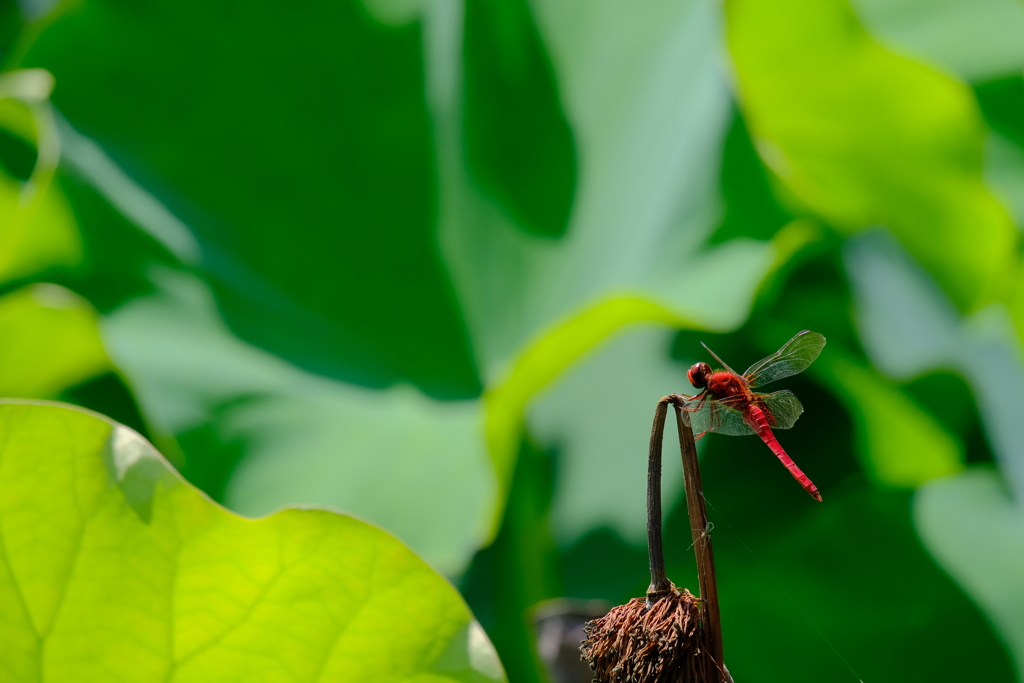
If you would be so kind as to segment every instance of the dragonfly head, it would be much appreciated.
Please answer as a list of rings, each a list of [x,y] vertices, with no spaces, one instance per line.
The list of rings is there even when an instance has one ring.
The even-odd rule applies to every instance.
[[[693,386],[698,389],[705,389],[708,385],[708,378],[713,374],[710,365],[704,362],[698,362],[691,366],[687,373],[687,377]]]

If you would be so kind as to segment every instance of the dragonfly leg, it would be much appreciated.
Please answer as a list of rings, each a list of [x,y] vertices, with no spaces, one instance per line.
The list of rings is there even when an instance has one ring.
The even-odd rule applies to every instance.
[[[707,393],[702,393],[692,397],[690,397],[679,395],[683,398],[691,402],[681,406],[681,409],[685,412],[689,412],[691,413],[696,412],[701,409],[707,397]]]

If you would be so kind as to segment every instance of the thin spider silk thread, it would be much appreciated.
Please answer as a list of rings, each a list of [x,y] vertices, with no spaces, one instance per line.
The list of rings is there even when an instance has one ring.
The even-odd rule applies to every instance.
[[[753,557],[765,572],[774,582],[801,615],[829,647],[843,664],[849,669],[851,673],[860,683],[865,683],[859,675],[831,642],[803,610],[795,599],[789,593],[759,557],[753,552],[727,520],[707,499],[702,493],[705,502],[722,520],[748,553]]]
[[[701,534],[687,549],[687,551],[693,549],[697,541],[707,538],[712,530],[714,529],[714,523],[708,520],[705,530]]]

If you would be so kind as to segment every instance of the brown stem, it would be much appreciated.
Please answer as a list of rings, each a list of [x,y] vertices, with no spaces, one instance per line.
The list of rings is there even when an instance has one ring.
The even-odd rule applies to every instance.
[[[672,585],[666,575],[664,563],[662,535],[661,475],[662,467],[662,450],[663,436],[668,404],[672,401],[671,397],[663,397],[657,404],[650,440],[649,451],[647,495],[648,529],[648,545],[651,582],[647,592],[648,604],[654,603],[661,597],[671,591]]]
[[[704,630],[708,649],[716,664],[715,678],[720,673],[730,682],[730,677],[724,668],[721,625],[714,561],[695,443],[689,413],[683,410],[684,399],[680,396],[667,397],[672,402],[676,415],[683,469],[688,511],[697,564],[700,596],[706,607],[706,626]]]

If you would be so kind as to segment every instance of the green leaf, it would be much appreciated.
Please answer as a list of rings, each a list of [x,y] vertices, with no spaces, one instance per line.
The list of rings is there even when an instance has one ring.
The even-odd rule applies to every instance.
[[[954,476],[930,482],[917,492],[914,502],[914,520],[922,541],[939,563],[985,611],[1000,632],[1015,660],[1019,672],[1024,673],[1024,623],[1019,616],[1024,613],[1024,586],[1020,580],[1024,570],[1024,531],[1020,523],[1021,507],[1011,497],[997,473],[990,470],[976,468]]]
[[[495,654],[456,591],[400,543],[378,529],[350,517],[319,510],[286,510],[261,520],[247,520],[218,507],[178,477],[162,457],[135,432],[90,413],[57,404],[10,404],[0,406],[0,598],[4,680],[72,680],[193,681],[393,680],[485,682],[505,680]]]
[[[743,316],[750,292],[734,296],[757,282],[771,250],[761,241],[730,245],[739,279],[722,283],[727,292],[703,292],[692,285],[707,259],[700,250],[719,216],[715,173],[729,110],[727,86],[719,70],[715,9],[701,2],[647,5],[642,10],[577,1],[532,4],[541,38],[550,55],[561,100],[579,151],[579,185],[568,232],[556,241],[525,233],[492,198],[475,184],[462,159],[462,94],[455,85],[462,80],[457,42],[450,41],[459,19],[439,12],[428,49],[438,57],[430,62],[431,104],[437,123],[441,176],[440,246],[464,314],[485,385],[492,388],[506,379],[515,359],[550,330],[609,301],[628,298],[643,299],[691,318],[706,317],[709,325]]]
[[[55,185],[49,185],[38,199],[26,205],[22,200],[24,188],[20,182],[0,173],[0,282],[7,282],[37,275],[52,267],[77,265],[82,259],[82,246],[76,223],[66,198]]]
[[[224,325],[207,286],[193,275],[162,268],[153,270],[155,293],[134,300],[104,319],[103,328],[111,356],[126,375],[151,427],[159,434],[174,435],[183,453],[182,472],[190,481],[237,511],[256,516],[286,505],[320,505],[351,512],[394,533],[440,571],[456,576],[488,535],[495,488],[494,474],[485,451],[480,401],[436,401],[407,386],[380,391],[315,376],[235,337]]]
[[[1024,148],[1024,77],[1024,73],[1018,71],[1010,76],[975,85],[975,92],[983,114],[991,127],[1000,134]]]
[[[425,98],[421,25],[383,26],[372,18],[358,0],[320,1],[298,8],[284,5],[154,2],[141,11],[107,0],[78,4],[39,25],[22,62],[49,67],[58,81],[53,100],[71,123],[146,182],[196,234],[203,249],[203,264],[227,321],[238,335],[308,370],[376,387],[408,380],[434,396],[468,398],[482,390],[462,321],[435,246],[436,186],[434,148]]]
[[[998,456],[1003,474],[1015,491],[1024,491],[1024,446],[1019,438],[1019,415],[1016,406],[1024,405],[1024,367],[1020,355],[1020,343],[1014,334],[1008,312],[1000,305],[990,306],[965,318],[961,317],[935,283],[891,240],[882,233],[868,233],[848,242],[844,258],[853,289],[855,309],[862,340],[870,358],[883,373],[896,380],[907,380],[941,369],[954,371],[969,384],[993,452]],[[987,372],[979,373],[978,367],[999,373],[997,382]]]
[[[737,452],[719,453],[716,447],[704,461],[712,463],[703,481],[710,501],[715,555],[728,666],[735,679],[780,683],[939,681],[1016,681],[1013,661],[1005,645],[967,586],[961,587],[929,553],[930,543],[922,544],[915,526],[917,516],[911,492],[878,489],[852,477],[829,488],[821,505],[807,499],[797,515],[766,483],[761,468],[736,467]],[[665,537],[690,540],[684,514],[671,521]],[[694,575],[692,551],[683,554],[689,566],[667,568],[677,584]],[[838,449],[825,442],[822,456],[832,458]],[[778,462],[765,462],[764,467],[779,470]]]
[[[515,461],[522,438],[527,407],[535,395],[566,370],[569,365],[626,326],[640,324],[659,324],[675,327],[690,327],[692,323],[651,302],[637,299],[612,299],[592,308],[554,328],[526,349],[516,361],[506,381],[485,394],[487,446],[500,483],[496,512],[502,511],[515,466]]]
[[[635,325],[617,332],[566,369],[528,407],[529,434],[539,442],[558,450],[558,472],[551,523],[559,544],[571,543],[593,529],[609,527],[630,543],[643,544],[646,540],[645,490],[647,473],[644,463],[655,402],[668,393],[687,392],[686,364],[671,359],[668,354],[676,330],[668,326]],[[682,470],[677,466],[664,466],[661,489],[665,500],[674,500],[682,487]],[[667,455],[666,463],[679,461]]]
[[[50,268],[76,265],[82,260],[82,247],[74,218],[62,193],[51,184],[59,156],[56,128],[48,100],[53,84],[52,76],[39,68],[0,74],[0,125],[23,144],[35,147],[25,179],[17,179],[0,170],[0,282],[6,282],[36,275]]]
[[[973,82],[1019,73],[1024,63],[1024,44],[1019,38],[1024,29],[1024,4],[1017,0],[853,0],[852,5],[869,31],[880,40],[904,53],[913,55]]]
[[[781,227],[791,221],[791,215],[773,194],[768,177],[768,172],[757,153],[742,115],[735,110],[723,146],[720,176],[721,191],[725,207],[722,219],[711,239],[711,243],[718,243],[737,236],[769,239],[777,233]]]
[[[726,86],[718,66],[715,8],[700,2],[649,5],[641,9],[577,2],[533,4],[540,34],[551,55],[563,105],[579,151],[581,179],[568,232],[560,240],[543,240],[527,234],[485,193],[480,191],[458,156],[461,131],[459,91],[437,87],[436,112],[445,204],[440,227],[441,246],[465,314],[486,386],[487,438],[502,492],[507,490],[522,439],[525,413],[534,397],[554,383],[572,364],[630,325],[728,329],[739,325],[747,314],[753,295],[772,263],[776,244],[738,238],[709,251],[702,248],[718,219],[718,198],[714,172],[730,111]],[[459,83],[452,60],[431,62],[433,83]],[[651,358],[644,375],[665,364],[663,358]],[[441,55],[450,49],[438,39],[431,47]],[[576,435],[586,430],[583,423],[571,430]],[[714,279],[713,289],[699,284]]]
[[[468,167],[475,181],[504,208],[521,228],[541,236],[560,237],[568,227],[576,186],[576,152],[572,132],[563,112],[552,66],[527,0],[466,0],[465,9],[463,51],[463,67],[465,75],[465,141]]]
[[[110,364],[103,347],[96,313],[88,303],[68,290],[53,284],[37,284],[0,297],[0,395],[28,398],[52,398],[64,390],[109,371]]]
[[[963,446],[931,415],[891,382],[877,372],[842,355],[839,349],[832,348],[827,355],[816,361],[815,373],[846,406],[856,425],[857,450],[868,473],[876,482],[893,487],[914,488],[931,479],[955,473],[964,468]]]
[[[984,125],[970,88],[923,64],[901,57],[876,43],[860,25],[846,0],[731,0],[727,5],[729,47],[734,61],[743,110],[762,157],[806,207],[846,231],[881,223],[887,227],[936,278],[960,308],[970,309],[1001,295],[1013,268],[1016,233],[1004,210],[983,185]]]
[[[503,379],[484,395],[487,444],[499,481],[499,496],[508,488],[528,412],[551,429],[557,416],[574,421],[562,426],[575,437],[572,444],[560,444],[565,451],[569,469],[589,468],[592,457],[585,445],[597,430],[615,425],[624,429],[615,439],[646,433],[639,430],[641,411],[652,410],[654,400],[680,389],[681,374],[673,377],[667,357],[670,344],[666,343],[659,349],[654,337],[633,337],[639,344],[630,362],[633,378],[644,387],[634,386],[629,394],[639,401],[642,393],[652,402],[636,412],[628,410],[628,421],[601,419],[601,412],[559,408],[557,399],[570,400],[561,383],[608,386],[601,378],[612,370],[605,365],[605,359],[586,360],[581,368],[572,367],[618,336],[633,327],[670,329],[719,330],[735,329],[746,316],[757,287],[779,264],[768,261],[768,250],[749,240],[735,240],[707,253],[686,272],[686,279],[699,282],[730,266],[736,268],[736,277],[710,291],[702,289],[703,301],[684,286],[663,289],[675,293],[674,298],[652,298],[609,297],[552,326],[523,348]],[[778,243],[770,243],[779,258],[788,258],[799,243],[813,236],[796,224],[793,230],[780,230]],[[573,521],[572,515],[560,517],[566,538],[583,531],[581,519],[609,518],[592,508]],[[589,476],[568,484],[572,500],[579,502],[581,496],[594,494],[584,482],[595,483]],[[636,529],[629,507],[614,510],[615,525],[624,530]],[[542,392],[554,390],[554,398],[535,409],[532,404]],[[602,490],[616,487],[619,482],[608,470],[603,478]],[[505,503],[500,497],[498,510]]]
[[[1012,142],[998,133],[993,132],[988,137],[986,143],[986,180],[1000,199],[1011,211],[1015,224],[1024,227],[1024,146]],[[1024,117],[1024,106],[1020,112]]]

